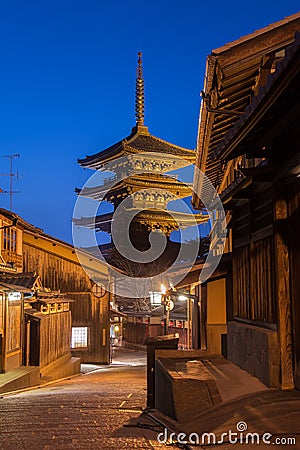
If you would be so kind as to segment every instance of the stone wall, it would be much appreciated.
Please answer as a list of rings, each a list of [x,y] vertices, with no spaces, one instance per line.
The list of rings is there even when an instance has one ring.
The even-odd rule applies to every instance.
[[[233,321],[228,323],[227,328],[227,333],[228,359],[237,365],[262,381],[267,387],[279,388],[280,361],[279,354],[278,338],[277,331]]]

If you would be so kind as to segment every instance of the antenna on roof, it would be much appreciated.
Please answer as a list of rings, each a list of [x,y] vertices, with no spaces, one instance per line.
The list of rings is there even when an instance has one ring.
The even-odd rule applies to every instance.
[[[135,103],[135,111],[136,121],[137,125],[144,125],[144,81],[143,77],[142,56],[142,52],[138,52],[138,58],[137,75],[136,82]]]
[[[10,198],[10,211],[12,211],[12,206],[13,194],[18,193],[20,192],[18,191],[13,191],[13,179],[15,176],[18,180],[18,173],[13,173],[13,159],[15,158],[19,158],[20,156],[20,154],[16,153],[17,154],[7,155],[2,156],[10,159],[10,171],[7,175],[7,173],[3,174],[0,174],[0,176],[10,176],[9,191],[5,191],[1,190],[0,192],[4,193],[8,193]]]

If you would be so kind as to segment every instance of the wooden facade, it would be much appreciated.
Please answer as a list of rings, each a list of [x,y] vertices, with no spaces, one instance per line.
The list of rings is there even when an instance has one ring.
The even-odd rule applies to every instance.
[[[107,286],[108,274],[105,266],[90,255],[81,252],[80,261],[73,246],[46,234],[41,230],[31,225],[15,214],[5,210],[0,210],[0,237],[1,243],[0,278],[6,287],[0,297],[1,368],[6,370],[24,365],[37,365],[42,370],[60,360],[66,364],[68,355],[78,357],[84,362],[109,363],[109,295],[106,291],[100,299],[92,293],[93,284],[88,275],[95,275]],[[12,289],[14,284],[17,291],[21,291],[24,298],[21,302],[21,312],[17,318],[13,302],[7,303],[4,291]],[[18,347],[14,346],[14,356],[4,362],[3,355],[13,352],[10,348],[16,340],[16,336],[20,337]],[[5,322],[5,328],[1,325]],[[84,335],[85,341],[81,340]]]
[[[228,252],[221,260],[214,273],[204,282],[200,284],[199,279],[205,263],[205,258],[198,260],[191,269],[186,277],[179,283],[177,287],[179,291],[187,292],[193,296],[193,300],[190,303],[190,334],[189,338],[190,344],[188,348],[207,350],[208,352],[226,355],[226,345],[224,342],[224,337],[227,332],[227,322],[231,309],[230,301],[232,297],[231,258]],[[183,270],[182,266],[179,270]]]
[[[0,285],[0,373],[8,371],[19,367],[22,363],[22,345],[23,343],[22,338],[24,314],[24,310],[22,298],[11,300],[8,295],[9,289],[6,287]]]
[[[222,200],[224,207],[231,215],[232,248],[233,314],[227,325],[228,358],[262,380],[267,385],[284,389],[299,388],[299,329],[300,318],[299,311],[299,238],[299,154],[297,147],[299,141],[300,41],[297,31],[300,27],[300,13],[292,16],[212,52],[207,69],[205,91],[200,118],[198,150],[198,166],[210,177]],[[201,185],[195,180],[199,192],[193,203],[201,206]]]
[[[70,354],[71,319],[71,311],[66,311],[49,314],[27,314],[25,309],[26,325],[24,343],[25,350],[24,354],[25,358],[24,365],[38,366],[42,369],[62,357]]]
[[[99,299],[92,292],[93,283],[79,262],[74,249],[71,245],[61,242],[51,237],[24,230],[23,242],[24,267],[26,271],[37,271],[40,275],[43,284],[53,290],[58,290],[68,298],[75,300],[70,305],[72,316],[72,328],[86,328],[87,338],[86,345],[80,347],[72,348],[72,354],[81,358],[82,362],[88,362],[109,363],[109,292]],[[108,278],[106,266],[88,254],[86,259],[91,272],[95,272],[106,285]]]

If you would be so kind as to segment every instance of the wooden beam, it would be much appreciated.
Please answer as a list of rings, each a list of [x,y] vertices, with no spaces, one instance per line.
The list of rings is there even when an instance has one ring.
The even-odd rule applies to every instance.
[[[195,288],[195,292],[197,299],[194,299],[193,303],[192,320],[192,348],[197,350],[201,348],[200,329],[200,316],[201,318],[200,309],[200,303],[201,305],[199,298],[200,297],[199,293],[200,291],[199,286],[198,284]]]
[[[290,273],[289,266],[289,257],[287,237],[287,218],[288,214],[286,200],[276,198],[274,205],[274,243],[275,279],[276,287],[275,292],[277,304],[278,318],[278,328],[280,352],[281,372],[281,388],[285,390],[294,388],[293,366],[292,359],[292,338],[291,315],[291,305],[290,296],[289,277]]]

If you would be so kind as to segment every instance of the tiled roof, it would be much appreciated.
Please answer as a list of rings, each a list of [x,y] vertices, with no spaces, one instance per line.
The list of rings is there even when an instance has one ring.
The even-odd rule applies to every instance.
[[[193,157],[196,153],[192,150],[183,148],[167,142],[156,137],[151,135],[141,135],[137,134],[136,137],[126,144],[126,147],[134,148],[140,151],[151,152],[157,152],[181,156],[186,156]]]
[[[195,151],[181,147],[158,138],[150,134],[145,126],[141,131],[138,127],[135,127],[131,135],[111,146],[93,155],[88,156],[83,159],[79,159],[78,162],[82,167],[88,167],[97,169],[103,166],[106,162],[111,161],[117,157],[129,154],[135,154],[145,152],[154,152],[158,154],[172,155],[185,158],[191,163],[193,163],[195,159]]]
[[[226,44],[218,48],[213,50],[212,53],[215,54],[222,53],[235,47],[241,44],[264,34],[277,28],[282,27],[287,24],[288,24],[293,20],[300,18],[300,12],[295,13],[295,14],[288,16],[281,20],[273,23],[263,28],[257,30],[247,35]]]
[[[257,95],[253,99],[250,105],[245,110],[244,114],[229,131],[221,142],[217,147],[214,153],[214,159],[218,158],[228,152],[228,147],[234,140],[245,124],[249,122],[259,107],[261,107],[271,92],[276,87],[275,83],[279,83],[281,78],[285,75],[288,70],[292,68],[292,63],[295,70],[296,68],[296,63],[300,61],[300,31],[295,36],[295,43],[287,49],[285,58],[276,64],[276,70],[272,73],[269,74],[265,85],[261,87]],[[281,83],[278,90],[277,94],[280,94],[282,88],[286,87],[286,83]],[[274,94],[274,99],[277,97]]]
[[[143,174],[130,175],[128,178],[118,181],[117,177],[110,179],[102,185],[94,187],[85,187],[82,189],[76,188],[75,192],[79,195],[96,199],[102,199],[103,198],[108,199],[112,196],[114,196],[116,191],[121,191],[130,187],[132,188],[133,192],[143,189],[149,188],[166,189],[169,191],[175,191],[177,196],[182,195],[181,197],[190,196],[192,192],[192,187],[190,184],[182,182],[175,177],[170,176],[158,173],[147,173]]]
[[[8,284],[18,286],[29,289],[29,290],[33,289],[34,286],[38,278],[38,275],[34,272],[29,272],[27,273],[26,273],[4,274],[0,275],[0,283]]]
[[[196,166],[205,173],[216,188],[220,185],[226,165],[219,159],[215,159],[215,153],[223,144],[224,139],[251,106],[260,89],[266,85],[268,74],[273,72],[280,61],[284,59],[289,47],[293,45],[296,30],[300,30],[300,12],[283,20],[215,50],[208,56],[205,76],[204,91],[199,120]],[[195,174],[194,190],[200,193],[202,188],[200,178]],[[200,207],[201,203],[199,197],[193,196],[193,204]]]
[[[137,211],[138,214],[134,215],[134,221],[139,222],[144,224],[157,223],[159,228],[160,223],[163,225],[168,223],[177,225],[183,228],[187,226],[192,226],[197,223],[198,224],[208,222],[208,216],[201,213],[195,214],[184,213],[170,210],[157,209],[141,210],[132,208],[127,210],[127,212]],[[121,217],[112,212],[93,217],[83,217],[79,219],[73,219],[74,225],[81,226],[92,229],[101,230],[110,233],[112,220],[122,220],[123,216],[123,212]]]
[[[22,227],[28,230],[36,232],[42,232],[44,231],[39,228],[38,228],[21,218],[20,216],[15,213],[11,211],[9,211],[3,208],[0,208],[0,215],[2,215],[12,221],[17,219],[17,223]]]

